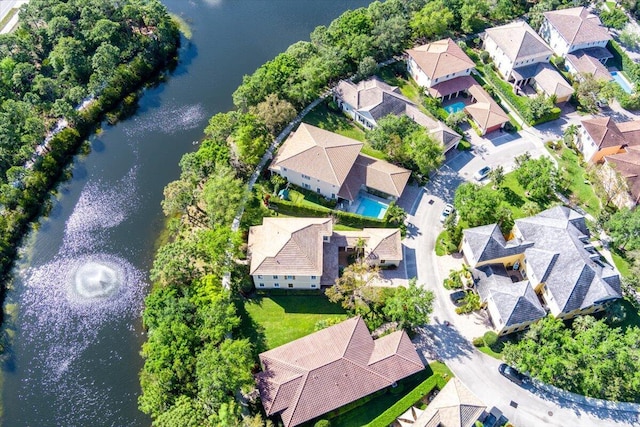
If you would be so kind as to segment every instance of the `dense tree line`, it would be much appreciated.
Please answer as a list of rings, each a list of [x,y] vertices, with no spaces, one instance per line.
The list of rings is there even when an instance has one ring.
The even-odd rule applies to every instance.
[[[30,220],[38,214],[48,191],[56,181],[82,140],[104,113],[112,109],[130,93],[134,91],[158,69],[166,65],[174,56],[178,42],[178,30],[159,0],[33,0],[21,7],[19,27],[13,33],[0,35],[0,212],[0,272],[5,274],[11,262],[16,245]],[[48,145],[40,148],[41,156],[35,156],[36,147],[43,143],[46,133],[61,119],[66,119],[71,126],[55,136]],[[95,100],[84,109],[77,109],[78,104],[91,96]],[[128,102],[136,102],[133,96]]]
[[[604,320],[597,320],[591,316],[582,316],[574,320],[571,327],[566,326],[563,321],[549,316],[531,327],[522,340],[516,343],[506,343],[503,354],[506,362],[542,381],[579,394],[609,400],[637,402],[640,397],[640,328],[631,327],[624,330],[611,326]]]

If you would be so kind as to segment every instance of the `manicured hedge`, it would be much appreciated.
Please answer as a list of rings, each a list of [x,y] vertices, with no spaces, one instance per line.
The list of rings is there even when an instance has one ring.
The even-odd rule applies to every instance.
[[[279,213],[286,215],[302,217],[324,217],[335,216],[338,223],[355,228],[376,227],[380,228],[391,227],[384,221],[379,219],[371,218],[355,214],[337,210],[333,210],[319,205],[315,206],[303,205],[298,205],[290,201],[283,200],[278,198],[271,198],[269,203],[276,206]]]
[[[389,408],[365,427],[387,427],[395,421],[397,417],[401,415],[417,402],[423,397],[431,392],[435,388],[442,389],[446,384],[449,381],[435,371],[432,376],[428,378],[410,392],[404,397]]]

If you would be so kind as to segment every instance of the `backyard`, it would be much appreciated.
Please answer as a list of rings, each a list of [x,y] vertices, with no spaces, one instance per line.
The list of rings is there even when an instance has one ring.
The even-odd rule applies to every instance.
[[[344,321],[348,316],[338,304],[331,303],[323,294],[310,294],[280,295],[257,295],[244,301],[243,307],[246,314],[243,318],[243,323],[241,327],[245,336],[250,337],[257,347],[259,352],[274,348],[313,333],[317,322],[323,320],[337,318]]]

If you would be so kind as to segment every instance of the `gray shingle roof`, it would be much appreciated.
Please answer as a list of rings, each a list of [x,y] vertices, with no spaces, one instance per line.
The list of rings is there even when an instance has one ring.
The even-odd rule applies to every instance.
[[[463,234],[472,250],[473,256],[476,262],[481,262],[518,254],[522,253],[525,248],[533,244],[529,242],[512,241],[506,242],[498,224],[493,224],[489,225],[477,227],[463,230]]]
[[[528,280],[513,283],[502,264],[485,265],[473,270],[474,277],[478,280],[476,287],[483,302],[493,303],[504,323],[504,328],[534,321],[545,317],[546,313]]]
[[[561,312],[566,313],[579,309],[584,309],[607,300],[621,298],[620,277],[616,269],[601,260],[599,253],[589,244],[589,233],[584,216],[567,207],[557,206],[530,217],[515,220],[514,233],[518,238],[506,243],[496,224],[464,230],[464,236],[471,251],[473,259],[484,262],[510,255],[524,253],[527,266],[536,278],[545,284],[546,288],[558,305]],[[483,299],[489,298],[489,290],[481,287],[477,290]],[[499,279],[506,287],[509,282]],[[491,280],[497,284],[497,276]]]
[[[526,23],[522,21],[517,21],[502,26],[490,28],[485,31],[486,36],[492,39],[497,45],[514,64],[517,61],[526,60],[544,55],[551,55],[552,51],[543,39]]]

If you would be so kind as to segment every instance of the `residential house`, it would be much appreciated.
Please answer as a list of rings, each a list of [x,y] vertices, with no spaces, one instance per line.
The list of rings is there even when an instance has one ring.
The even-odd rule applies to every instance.
[[[582,121],[577,146],[580,150],[585,160],[591,163],[603,163],[598,170],[602,185],[610,200],[618,207],[635,207],[640,199],[640,120],[617,123],[609,117],[598,117]]]
[[[316,192],[329,199],[341,199],[350,202],[356,200],[360,191],[374,190],[378,194],[382,193],[389,199],[396,199],[400,197],[410,176],[410,171],[360,153],[363,143],[316,127],[303,122],[298,128],[280,147],[269,169],[285,178],[291,183],[303,188]]]
[[[361,245],[366,262],[372,265],[383,267],[397,267],[403,259],[400,230],[388,228],[366,228],[360,231],[333,231],[331,218],[274,218],[264,217],[262,225],[250,227],[248,239],[248,253],[250,260],[250,274],[257,289],[283,288],[288,289],[319,289],[323,286],[332,286],[338,276],[340,252],[354,252]]]
[[[470,75],[476,64],[469,58],[459,46],[450,39],[445,39],[405,51],[408,56],[407,64],[409,75],[422,87],[426,88],[431,96],[443,100],[450,100],[461,95],[470,98],[470,102],[465,102],[464,111],[471,116],[483,135],[502,128],[509,120],[508,116],[492,98]]]
[[[640,146],[627,146],[623,152],[603,157],[603,164],[599,171],[603,186],[611,201],[614,204],[619,208],[635,208],[640,201]]]
[[[484,35],[484,48],[489,54],[498,70],[507,81],[514,82],[514,86],[520,86],[528,83],[534,77],[535,64],[548,63],[553,52],[544,41],[526,22],[517,21],[504,25],[486,29]]]
[[[640,147],[640,120],[616,123],[611,117],[596,117],[582,121],[580,131],[576,143],[578,148],[581,152],[585,161],[592,163],[598,163],[602,161],[604,157],[624,152],[629,147]]]
[[[462,137],[445,124],[424,114],[415,103],[402,95],[397,87],[391,86],[375,76],[357,83],[346,80],[340,81],[333,91],[334,99],[340,108],[355,121],[368,129],[374,129],[380,119],[390,114],[399,116],[406,115],[417,123],[429,130],[430,134],[443,145],[445,152],[456,147]]]
[[[478,420],[484,415],[486,407],[484,403],[465,387],[459,379],[455,378],[451,378],[424,410],[413,406],[397,419],[397,424],[402,427],[473,427]]]
[[[504,238],[496,224],[463,230],[461,249],[466,262],[474,269],[473,273],[477,280],[483,303],[495,305],[495,309],[489,309],[494,325],[504,334],[519,330],[526,326],[540,309],[535,303],[529,290],[530,286],[546,309],[556,317],[566,319],[603,310],[605,303],[621,297],[620,276],[616,269],[608,264],[589,241],[589,232],[584,217],[573,210],[565,207],[557,206],[533,216],[516,220],[508,240]],[[519,317],[509,322],[511,314]],[[508,297],[497,294],[504,290]],[[510,280],[505,280],[505,271]],[[524,309],[526,313],[515,313]]]
[[[458,94],[454,92],[443,94],[439,91],[440,86],[445,82],[450,81],[465,76],[469,76],[476,65],[452,39],[449,38],[424,45],[405,51],[408,55],[407,64],[408,71],[412,78],[417,82],[419,86],[427,88],[432,96],[439,98],[450,97],[454,97]]]
[[[400,380],[424,369],[423,364],[414,346],[404,331],[398,331],[375,340],[371,336],[363,320],[358,316],[273,349],[259,354],[262,371],[255,376],[266,416],[280,415],[284,427],[292,427],[314,419],[375,392],[394,385]]]
[[[489,314],[495,328],[499,335],[502,335],[526,329],[533,323],[546,316],[546,312],[538,298],[529,280],[524,280],[517,274],[518,270],[511,270],[511,276],[503,264],[497,264],[487,264],[479,267],[473,271],[476,289]]]
[[[522,21],[517,21],[512,23],[487,29],[484,34],[484,48],[489,54],[498,70],[507,82],[512,83],[516,91],[529,84],[549,96],[554,95],[558,102],[566,102],[574,92],[572,86],[548,63],[553,53],[551,49],[541,37],[526,23]]]
[[[603,27],[599,18],[584,7],[571,8],[545,12],[544,19],[539,32],[542,37],[558,56],[565,58],[565,65],[567,70],[577,75],[584,73],[591,74],[597,79],[611,80],[611,76],[604,65],[608,59],[614,56],[605,48],[611,37],[607,29]]]

